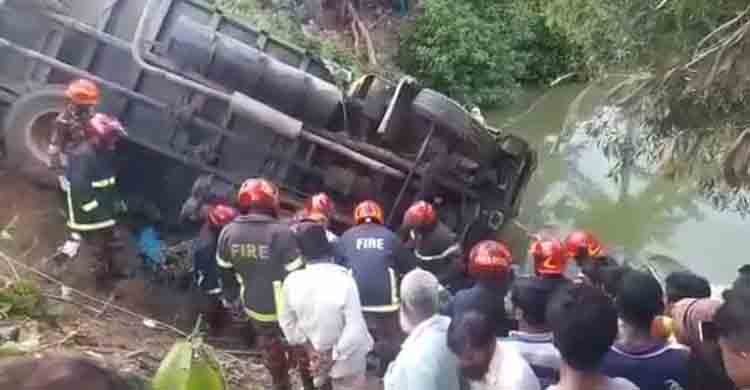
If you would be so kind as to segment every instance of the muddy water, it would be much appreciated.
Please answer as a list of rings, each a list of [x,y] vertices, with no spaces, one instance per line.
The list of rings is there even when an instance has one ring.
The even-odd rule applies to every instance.
[[[540,152],[540,165],[527,190],[519,221],[532,229],[538,229],[546,225],[556,226],[563,233],[576,226],[597,232],[609,247],[615,248],[627,258],[640,260],[652,257],[653,263],[662,273],[683,266],[706,276],[717,286],[731,283],[739,266],[750,261],[747,257],[750,233],[750,223],[734,213],[717,211],[696,193],[660,178],[631,172],[626,180],[615,180],[607,175],[612,164],[584,133],[578,121],[587,121],[603,100],[604,87],[569,84],[544,92],[531,92],[520,98],[517,106],[510,109],[485,114],[491,124],[510,128],[530,141]],[[668,258],[676,260],[679,264],[671,263]]]

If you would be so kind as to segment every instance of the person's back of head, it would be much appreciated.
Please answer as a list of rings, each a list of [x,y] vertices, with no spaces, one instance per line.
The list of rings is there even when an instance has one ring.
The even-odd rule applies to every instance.
[[[452,319],[447,334],[447,345],[458,358],[460,371],[467,379],[478,380],[488,373],[490,363],[495,351],[496,343],[495,326],[485,314],[475,310],[470,310],[460,314]]]
[[[601,287],[607,295],[614,299],[617,294],[625,274],[632,270],[628,266],[610,265],[602,267],[599,271],[602,283]]]
[[[311,261],[331,260],[334,254],[332,246],[327,237],[326,229],[323,224],[315,222],[308,222],[306,221],[293,225],[292,230],[301,254],[306,260]]]
[[[617,308],[624,322],[640,330],[650,330],[654,318],[664,312],[663,292],[661,286],[656,278],[650,274],[639,271],[632,270],[625,273],[617,291],[615,300]]]
[[[668,275],[665,281],[667,303],[672,304],[684,298],[707,298],[711,296],[711,288],[707,279],[691,272],[683,271],[678,271]]]
[[[617,323],[617,313],[611,301],[600,289],[584,284],[564,285],[556,292],[549,303],[547,310],[547,319],[554,336],[554,342],[566,364],[575,370],[592,373],[596,372],[616,337],[618,328]]]
[[[724,291],[724,303],[716,312],[714,316],[714,322],[716,329],[723,362],[727,373],[737,387],[742,388],[750,387],[750,289],[742,287]]]
[[[539,329],[547,329],[546,310],[549,301],[553,293],[559,286],[564,285],[564,280],[560,282],[553,280],[544,279],[532,277],[523,277],[515,280],[511,288],[511,299],[514,309],[519,310],[521,324],[527,326]],[[527,331],[530,329],[519,329]]]
[[[433,274],[418,268],[411,271],[405,275],[401,283],[400,294],[401,300],[400,317],[401,327],[407,334],[423,321],[431,317],[437,313],[439,305],[439,282]]]
[[[738,270],[738,276],[734,282],[733,281],[732,289],[739,289],[741,288],[750,289],[750,264],[742,265]]]
[[[105,369],[86,359],[71,357],[45,357],[40,359],[30,358],[19,358],[0,365],[0,389],[27,390],[128,390],[132,388],[128,382],[112,371]]]

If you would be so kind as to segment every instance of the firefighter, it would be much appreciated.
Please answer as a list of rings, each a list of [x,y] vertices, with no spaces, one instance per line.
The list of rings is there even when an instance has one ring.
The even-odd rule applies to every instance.
[[[452,293],[466,287],[467,278],[465,279],[462,249],[458,242],[457,235],[446,225],[439,220],[437,212],[433,205],[425,201],[417,201],[410,206],[405,213],[402,224],[402,228],[408,231],[408,238],[407,247],[412,248],[417,266],[434,274],[442,285]]]
[[[565,240],[565,246],[569,257],[575,261],[570,262],[567,273],[568,277],[573,278],[582,278],[581,270],[586,263],[601,255],[603,251],[600,241],[590,232],[582,230],[575,230],[568,235]]]
[[[96,84],[88,80],[78,79],[69,84],[65,92],[66,98],[66,106],[64,111],[57,117],[50,140],[48,152],[50,160],[50,167],[56,170],[61,170],[66,163],[68,153],[85,140],[86,127],[94,114],[94,107],[100,102],[100,91]]]
[[[279,192],[276,186],[265,179],[253,178],[245,181],[239,189],[237,203],[240,215],[223,228],[219,236],[216,257],[217,264],[222,271],[224,286],[229,291],[236,291],[230,287],[235,283],[239,284],[239,300],[252,325],[258,348],[262,352],[264,365],[270,372],[274,389],[290,389],[290,381],[288,371],[297,354],[284,343],[282,334],[277,321],[277,313],[281,303],[281,284],[287,274],[303,266],[302,261],[299,257],[296,242],[289,225],[279,220]],[[301,372],[306,386],[311,386],[312,380],[306,372]],[[234,297],[227,297],[231,302]]]
[[[566,249],[558,239],[551,238],[535,240],[530,247],[529,252],[533,261],[534,272],[537,277],[544,279],[565,279],[565,273],[567,269],[568,255]]]
[[[222,305],[221,296],[222,290],[217,265],[215,258],[216,253],[218,236],[222,228],[234,220],[238,215],[238,211],[233,207],[223,204],[215,204],[204,207],[204,223],[196,240],[193,250],[193,274],[194,282],[200,291],[201,309],[212,331],[217,331],[223,328],[228,314]]]
[[[350,270],[357,285],[366,322],[375,340],[374,354],[380,361],[380,374],[383,374],[388,363],[393,360],[398,352],[402,337],[398,320],[399,302],[399,293],[398,289],[400,277],[415,267],[413,256],[394,233],[383,225],[383,211],[380,205],[373,201],[364,201],[357,205],[354,212],[355,225],[345,232],[336,243],[336,256],[339,263]]]
[[[86,243],[92,246],[94,256],[97,260],[97,276],[113,276],[114,256],[118,245],[115,232],[118,212],[123,209],[123,204],[117,193],[116,184],[116,174],[113,162],[117,142],[127,134],[119,121],[104,114],[95,114],[86,128],[87,141],[79,144],[69,152],[66,170],[66,178],[69,184],[67,192],[68,220],[67,224],[73,233],[68,243],[84,238]]]
[[[321,224],[326,228],[326,235],[329,242],[335,242],[338,238],[334,233],[329,230],[330,222],[335,212],[335,204],[328,194],[324,193],[318,193],[307,199],[303,208],[296,219],[299,221],[309,221]]]
[[[478,310],[488,316],[496,326],[496,336],[505,338],[512,326],[505,309],[505,298],[513,278],[513,272],[511,266],[513,261],[511,252],[507,246],[497,241],[485,240],[478,243],[473,247],[469,254],[467,270],[469,277],[476,281],[473,287],[459,291],[449,303],[441,310],[442,314],[455,318],[462,313],[472,310]]]

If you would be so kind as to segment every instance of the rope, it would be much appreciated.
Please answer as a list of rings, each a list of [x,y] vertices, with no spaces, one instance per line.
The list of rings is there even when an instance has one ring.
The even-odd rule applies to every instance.
[[[71,291],[87,299],[100,304],[107,308],[111,308],[141,320],[151,322],[171,331],[178,334],[183,337],[189,337],[189,334],[173,326],[168,324],[143,315],[114,304],[110,301],[105,301],[77,289],[71,287],[50,275],[31,266],[14,259],[2,251],[0,251],[0,258],[9,264],[14,264],[50,282],[67,288]]]

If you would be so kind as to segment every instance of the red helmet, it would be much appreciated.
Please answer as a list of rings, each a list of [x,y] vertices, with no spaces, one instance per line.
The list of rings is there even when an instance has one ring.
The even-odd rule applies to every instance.
[[[328,221],[333,215],[335,211],[335,206],[332,199],[325,193],[318,193],[309,198],[306,202],[303,212],[303,218],[311,220],[319,223]]]
[[[362,202],[357,205],[354,211],[354,220],[357,225],[371,221],[376,223],[383,224],[384,220],[384,214],[382,209],[380,205],[374,201],[368,200]]]
[[[437,213],[433,205],[425,201],[418,201],[411,205],[404,214],[403,225],[412,228],[429,228],[434,227],[438,220]]]
[[[537,275],[561,275],[565,273],[568,258],[568,254],[562,243],[557,239],[546,239],[534,241],[531,245],[530,252],[534,262],[534,268]]]
[[[475,279],[494,280],[501,279],[510,272],[512,261],[512,254],[508,247],[502,243],[490,240],[486,240],[478,243],[473,247],[469,254],[468,271],[469,276]]]
[[[259,178],[253,178],[245,181],[242,185],[238,193],[238,205],[241,210],[260,209],[264,209],[277,214],[280,206],[279,194],[279,190],[274,184],[267,180]]]
[[[127,134],[123,126],[117,119],[102,113],[96,113],[90,120],[87,129],[89,137],[99,140],[104,145],[112,148],[119,139],[127,135]]]
[[[84,79],[78,79],[69,84],[66,90],[66,97],[72,101],[72,103],[79,105],[88,105],[92,106],[99,103],[100,93],[98,86],[91,81]]]
[[[570,232],[565,241],[565,245],[569,256],[575,258],[586,257],[584,256],[593,257],[600,255],[602,251],[602,247],[598,239],[592,234],[586,231],[580,230]]]
[[[237,210],[233,207],[227,205],[221,204],[217,204],[219,205],[212,206],[209,212],[208,216],[208,220],[211,226],[215,227],[220,228],[228,224],[234,220],[239,214]]]

